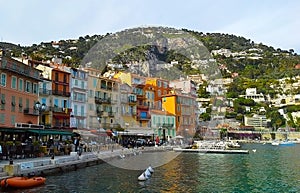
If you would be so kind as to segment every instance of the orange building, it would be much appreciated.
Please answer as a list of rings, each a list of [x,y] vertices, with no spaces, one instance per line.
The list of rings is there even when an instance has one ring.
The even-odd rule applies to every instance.
[[[131,84],[133,88],[133,94],[136,95],[136,99],[137,103],[136,105],[137,113],[136,117],[137,123],[139,126],[140,127],[145,127],[143,128],[150,127],[150,125],[149,124],[151,119],[150,110],[150,106],[149,99],[147,99],[146,90],[146,78],[135,74],[132,74],[131,80]]]
[[[146,95],[151,107],[152,107],[155,109],[161,109],[161,102],[162,96],[167,94],[170,93],[171,88],[169,86],[169,81],[164,79],[158,78],[154,78],[150,77],[152,78],[146,78],[146,83],[145,87]],[[150,96],[153,95],[153,97]]]
[[[167,111],[167,112],[175,115],[176,117],[176,134],[179,135],[187,136],[187,135],[191,136],[194,134],[196,125],[196,98],[188,95],[179,94],[175,93],[171,93],[173,94],[168,94],[163,96],[162,103],[162,108]]]
[[[2,56],[0,58],[0,74],[1,78],[0,85],[0,94],[1,98],[0,111],[0,127],[15,127],[16,122],[17,123],[38,124],[39,112],[35,107],[35,105],[38,100],[38,84],[40,80],[40,71],[23,63],[8,57]]]

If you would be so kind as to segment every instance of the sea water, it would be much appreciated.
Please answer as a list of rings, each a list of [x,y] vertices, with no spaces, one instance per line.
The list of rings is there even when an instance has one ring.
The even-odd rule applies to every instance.
[[[31,189],[21,190],[14,190],[10,192],[53,192],[62,193],[66,192],[75,193],[115,193],[122,192],[126,193],[143,192],[173,192],[184,193],[213,192],[217,193],[232,192],[240,193],[245,192],[267,193],[288,192],[300,192],[300,143],[290,147],[273,146],[270,144],[242,144],[242,148],[251,150],[249,154],[211,154],[189,153],[182,153],[174,157],[167,163],[158,167],[153,168],[154,172],[148,180],[144,181],[138,181],[137,178],[144,171],[138,170],[123,169],[112,164],[105,163],[65,173],[59,173],[48,177],[45,185]],[[126,157],[121,161],[132,163],[133,157]],[[161,158],[161,154],[157,152],[151,155],[157,159]],[[147,156],[145,153],[136,156]],[[170,155],[174,152],[169,152],[165,155]]]

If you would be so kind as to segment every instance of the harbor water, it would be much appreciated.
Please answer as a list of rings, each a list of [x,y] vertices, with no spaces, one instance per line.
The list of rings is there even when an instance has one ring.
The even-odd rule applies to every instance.
[[[234,192],[238,193],[245,192],[261,192],[265,193],[274,192],[300,192],[300,143],[289,147],[273,146],[270,144],[242,144],[242,148],[251,150],[249,154],[212,154],[190,153],[182,153],[177,156],[171,155],[175,152],[165,152],[165,155],[172,157],[168,163],[154,168],[154,172],[148,180],[144,181],[138,181],[137,178],[144,171],[140,170],[135,170],[123,169],[112,164],[105,163],[69,172],[59,173],[48,177],[45,185],[31,189],[21,190],[9,190],[9,192],[24,193],[30,192],[85,193],[101,192],[114,193],[122,192],[126,193],[133,192],[180,192],[184,193],[213,192]],[[122,162],[133,163],[134,156],[122,159]],[[161,153],[154,153],[150,155],[156,160],[161,157]],[[135,156],[147,156],[146,153]],[[118,162],[122,158],[116,158]]]

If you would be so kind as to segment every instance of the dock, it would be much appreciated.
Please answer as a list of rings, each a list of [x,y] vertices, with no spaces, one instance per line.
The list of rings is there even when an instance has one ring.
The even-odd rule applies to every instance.
[[[121,148],[102,150],[98,152],[84,152],[80,155],[77,154],[77,152],[73,152],[69,155],[58,156],[52,157],[43,157],[23,159],[15,159],[11,162],[10,160],[0,160],[0,180],[11,177],[16,176],[26,176],[29,174],[34,173],[35,175],[39,175],[46,176],[54,173],[72,171],[82,168],[100,164],[109,161],[113,159],[120,159],[120,156],[126,155],[126,157],[138,155],[138,152],[148,152],[169,151],[173,149],[165,147],[151,147],[135,149],[129,149],[119,147]]]
[[[218,154],[249,154],[249,150],[237,149],[189,149],[177,148],[173,148],[173,151],[178,152],[188,152],[201,153]]]

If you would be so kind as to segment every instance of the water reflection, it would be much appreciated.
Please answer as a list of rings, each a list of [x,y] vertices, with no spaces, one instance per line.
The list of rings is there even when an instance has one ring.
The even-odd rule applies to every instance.
[[[15,190],[11,192],[71,192],[75,193],[104,192],[115,193],[120,192],[124,193],[131,192],[193,192],[262,192],[266,193],[271,192],[300,192],[300,174],[299,164],[300,144],[293,147],[275,147],[270,145],[246,144],[242,148],[253,149],[257,149],[256,153],[252,152],[248,155],[218,155],[208,154],[186,153],[181,154],[166,164],[156,168],[151,178],[144,182],[139,182],[137,178],[143,170],[126,170],[106,163],[72,172],[47,177],[46,185],[34,189],[26,190]],[[156,160],[163,154],[156,154]],[[128,159],[127,161],[133,163],[134,160]]]

